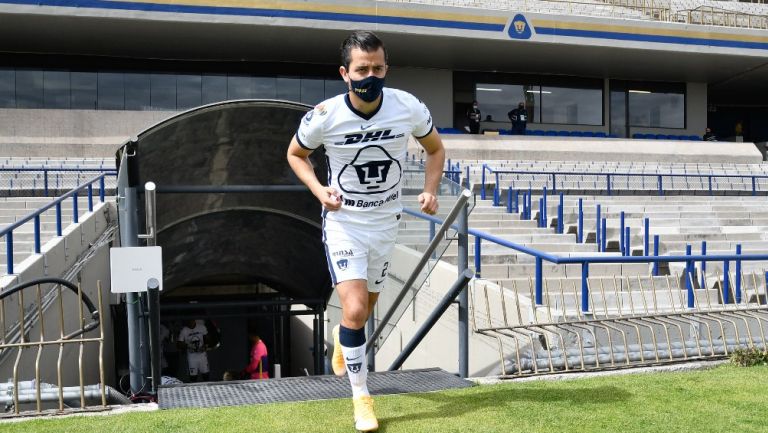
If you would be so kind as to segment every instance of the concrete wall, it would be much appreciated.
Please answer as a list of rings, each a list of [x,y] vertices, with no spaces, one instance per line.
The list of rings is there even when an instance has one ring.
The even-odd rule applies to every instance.
[[[75,156],[112,157],[117,148],[126,140],[152,125],[173,115],[176,112],[158,111],[77,110],[39,109],[0,109],[0,154],[4,156]]]
[[[451,127],[453,123],[453,74],[452,70],[438,69],[410,68],[402,68],[392,67],[387,74],[387,86],[401,89],[410,92],[422,100],[429,108],[433,118],[434,125],[438,127]]]

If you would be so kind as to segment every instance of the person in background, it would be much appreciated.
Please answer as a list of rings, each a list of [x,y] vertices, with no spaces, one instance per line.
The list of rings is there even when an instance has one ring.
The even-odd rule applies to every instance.
[[[708,126],[705,130],[705,133],[702,138],[705,141],[717,141],[717,137],[715,135]]]
[[[512,124],[511,135],[524,135],[526,130],[528,115],[523,101],[518,104],[518,108],[512,110],[508,112],[508,116]]]
[[[250,362],[244,371],[249,375],[250,379],[269,379],[268,367],[268,352],[266,346],[257,333],[251,331],[249,338],[251,343],[250,358]]]
[[[197,320],[189,319],[178,335],[178,346],[180,350],[185,350],[187,354],[188,368],[191,383],[200,380],[209,381],[209,365],[206,351],[207,341],[207,330],[203,322]]]
[[[472,105],[467,111],[467,117],[469,124],[470,134],[479,134],[480,126],[481,115],[481,111],[479,110],[477,101],[473,101]]]

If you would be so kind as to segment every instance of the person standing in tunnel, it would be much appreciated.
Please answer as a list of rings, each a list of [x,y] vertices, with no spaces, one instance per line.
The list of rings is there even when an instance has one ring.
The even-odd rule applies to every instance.
[[[437,192],[442,176],[445,154],[441,139],[433,126],[431,114],[425,105],[410,93],[383,86],[387,70],[387,53],[383,42],[372,32],[356,31],[342,42],[340,74],[347,86],[348,92],[324,101],[304,116],[288,148],[287,159],[293,171],[322,204],[323,238],[330,273],[342,305],[341,324],[333,329],[334,349],[331,362],[334,373],[340,376],[348,373],[352,389],[355,426],[360,431],[378,430],[378,423],[367,387],[367,366],[365,360],[366,336],[364,326],[384,284],[397,234],[401,210],[400,194],[408,140],[413,135],[426,152],[424,189],[417,199],[422,212],[433,216],[438,210]],[[309,155],[321,146],[325,147],[328,164],[328,184],[324,185],[316,178]]]

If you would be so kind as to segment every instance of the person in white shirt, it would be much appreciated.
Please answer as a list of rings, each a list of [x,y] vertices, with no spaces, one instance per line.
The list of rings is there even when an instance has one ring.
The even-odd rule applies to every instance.
[[[188,370],[191,382],[196,382],[200,379],[207,382],[209,379],[209,366],[206,352],[208,331],[203,322],[199,320],[189,320],[181,330],[178,337],[178,343],[180,350],[185,350],[187,354]]]
[[[351,34],[342,44],[340,74],[350,91],[324,101],[306,114],[288,148],[287,159],[294,172],[322,204],[323,238],[330,273],[342,305],[341,324],[333,329],[334,349],[331,365],[336,375],[348,373],[352,389],[356,429],[362,431],[376,430],[378,426],[367,384],[367,366],[365,362],[365,338],[364,326],[386,278],[391,254],[396,238],[402,205],[400,199],[407,144],[410,136],[414,136],[426,151],[424,190],[417,198],[422,212],[433,216],[438,210],[437,191],[442,175],[445,153],[441,139],[433,126],[430,113],[426,106],[409,92],[383,87],[388,67],[386,50],[382,41],[372,32],[358,31]],[[308,156],[322,145],[325,149],[328,165],[327,185],[318,181]]]

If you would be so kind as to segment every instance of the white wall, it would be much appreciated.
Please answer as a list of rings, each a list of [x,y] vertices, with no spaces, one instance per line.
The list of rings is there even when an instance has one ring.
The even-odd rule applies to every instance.
[[[429,108],[433,118],[433,122],[436,127],[451,127],[453,123],[453,74],[452,70],[438,69],[411,68],[391,67],[387,75],[387,86],[407,91],[413,94],[424,102]]]

